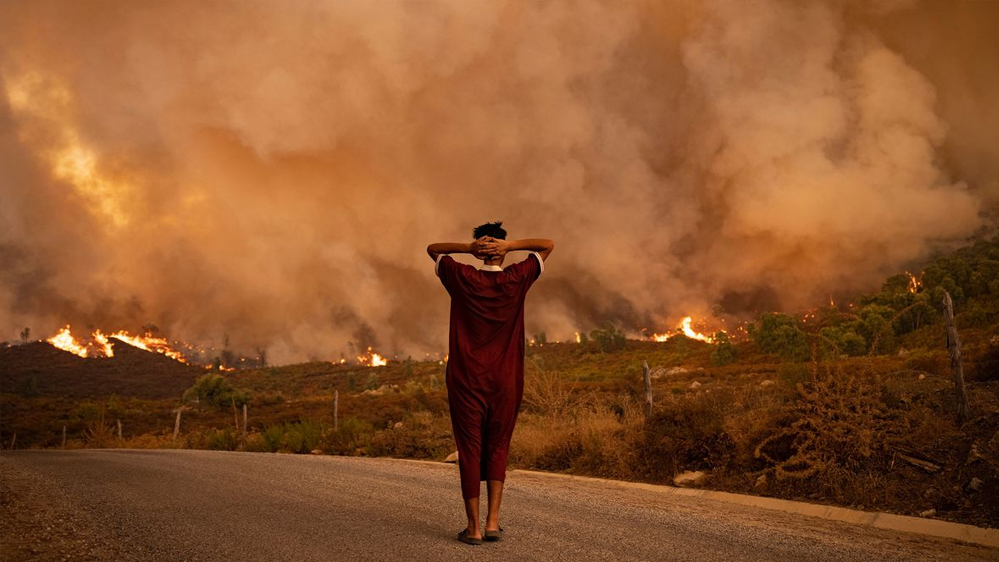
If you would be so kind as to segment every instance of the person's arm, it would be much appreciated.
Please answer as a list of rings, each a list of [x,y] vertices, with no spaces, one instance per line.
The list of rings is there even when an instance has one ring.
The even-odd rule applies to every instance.
[[[484,252],[488,254],[494,254],[502,256],[511,251],[531,251],[539,253],[542,261],[545,261],[552,251],[554,247],[554,241],[547,239],[531,239],[509,240],[489,239],[482,247]]]
[[[487,237],[483,237],[469,243],[436,243],[430,244],[427,248],[427,252],[431,259],[435,261],[442,254],[466,253],[474,255],[479,258],[483,257],[483,250],[486,244]]]

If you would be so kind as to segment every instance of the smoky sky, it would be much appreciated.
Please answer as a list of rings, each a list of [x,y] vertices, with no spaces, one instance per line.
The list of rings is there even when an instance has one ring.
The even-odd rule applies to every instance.
[[[999,188],[999,2],[608,1],[444,1],[58,2],[13,0],[0,3],[0,339],[15,339],[23,326],[44,337],[69,322],[76,329],[136,329],[152,322],[174,339],[266,350],[272,363],[329,358],[372,344],[382,353],[420,355],[445,349],[449,301],[424,250],[430,242],[469,240],[474,225],[502,219],[512,238],[545,237],[557,241],[544,276],[528,298],[527,329],[561,340],[611,320],[629,331],[669,329],[683,316],[739,318],[761,310],[794,310],[877,287],[881,279],[994,226]]]

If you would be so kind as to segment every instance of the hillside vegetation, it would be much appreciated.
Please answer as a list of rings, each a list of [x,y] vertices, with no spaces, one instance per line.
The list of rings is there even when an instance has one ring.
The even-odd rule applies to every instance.
[[[999,521],[999,241],[983,241],[930,262],[915,280],[905,273],[888,278],[879,291],[845,304],[790,315],[769,313],[757,318],[742,341],[720,335],[713,345],[676,335],[663,343],[627,340],[611,325],[590,331],[584,343],[545,343],[528,347],[525,398],[511,453],[511,466],[668,484],[682,471],[705,471],[709,488],[951,519],[988,527]],[[379,368],[321,362],[220,373],[185,371],[165,375],[158,363],[143,362],[130,387],[95,383],[92,373],[75,380],[60,353],[39,343],[0,349],[0,442],[18,447],[60,447],[65,426],[68,447],[183,447],[275,452],[389,456],[443,460],[453,449],[442,362],[401,360]],[[940,306],[944,290],[953,295],[964,352],[971,418],[961,426],[956,423],[953,385]],[[651,414],[644,414],[643,361],[650,365],[653,397]],[[108,360],[79,359],[80,373],[89,373]],[[182,418],[177,440],[173,432],[178,409]],[[247,433],[243,432],[243,405],[247,412]]]

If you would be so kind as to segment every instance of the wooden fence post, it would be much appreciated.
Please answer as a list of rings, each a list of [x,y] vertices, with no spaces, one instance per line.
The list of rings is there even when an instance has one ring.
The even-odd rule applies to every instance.
[[[242,430],[244,437],[247,433],[247,405],[245,402],[243,405],[243,432]]]
[[[173,437],[175,441],[178,437],[180,428],[181,418],[181,410],[178,408],[177,412]]]
[[[645,417],[649,417],[651,414],[653,401],[651,383],[650,370],[646,360],[642,363],[645,391],[645,396],[644,413]]]
[[[13,450],[15,446],[16,442],[17,433],[15,432],[13,435],[10,446],[10,449]]]
[[[121,419],[116,419],[117,425],[117,436],[118,440],[122,440],[122,424],[120,420]]]
[[[67,428],[65,424],[62,429],[62,449],[65,449],[66,445],[66,438]]]
[[[947,344],[950,355],[950,363],[954,378],[956,399],[957,420],[959,425],[968,420],[970,416],[970,412],[963,374],[963,365],[960,341],[954,321],[953,302],[950,294],[945,291],[943,301],[944,313],[947,325]]]
[[[334,391],[333,411],[334,431],[338,431],[338,390]]]

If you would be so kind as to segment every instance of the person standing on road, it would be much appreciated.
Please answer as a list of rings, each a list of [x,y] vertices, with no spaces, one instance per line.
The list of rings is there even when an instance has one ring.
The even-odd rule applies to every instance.
[[[453,431],[457,447],[461,489],[469,525],[458,534],[458,540],[472,545],[500,539],[499,513],[510,442],[523,394],[525,345],[524,304],[527,292],[544,270],[544,263],[555,245],[548,239],[505,240],[507,235],[500,221],[476,226],[471,243],[437,243],[427,246],[427,252],[435,262],[435,271],[451,298],[448,359],[446,370],[446,385]],[[487,481],[488,509],[484,530],[479,526],[480,481]],[[482,269],[459,263],[447,254],[468,253],[483,261]],[[505,268],[501,267],[507,253],[513,251],[532,251],[527,259]]]

